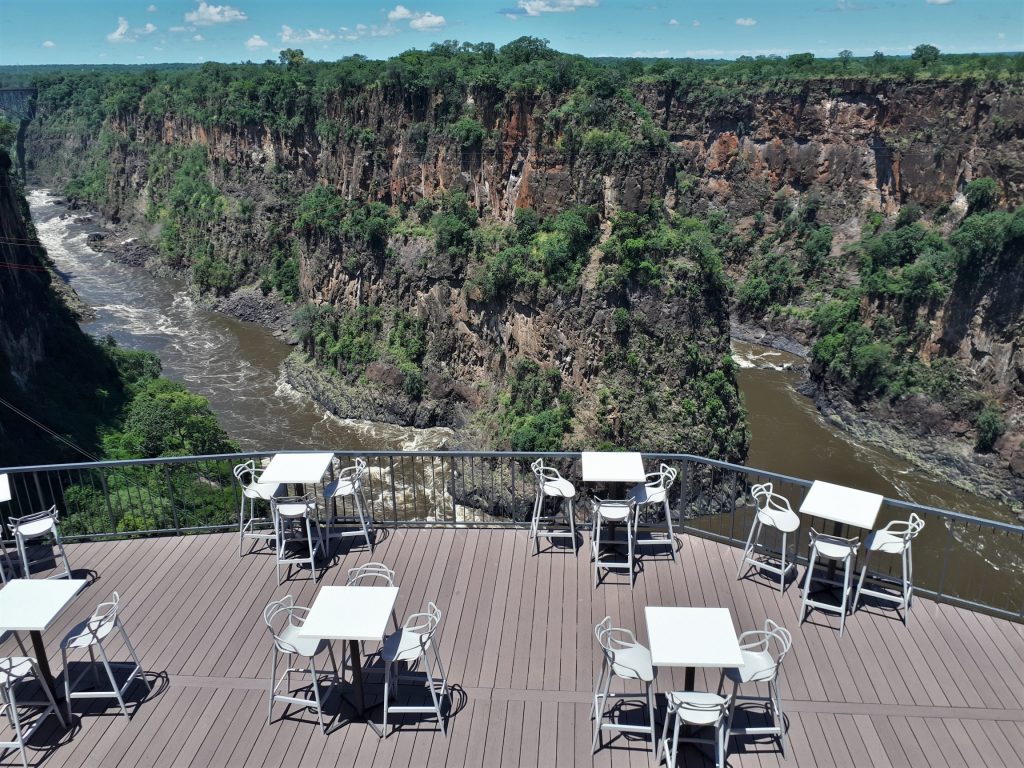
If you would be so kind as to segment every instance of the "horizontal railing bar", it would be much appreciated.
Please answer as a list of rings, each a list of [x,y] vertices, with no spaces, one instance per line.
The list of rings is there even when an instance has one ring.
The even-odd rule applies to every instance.
[[[303,453],[309,450],[290,449],[278,451],[253,451],[236,453],[72,463],[0,468],[0,474],[21,474],[35,472],[65,471],[75,469],[119,468],[141,466],[185,464],[200,461],[239,460],[264,457],[280,453]],[[453,451],[351,450],[325,450],[341,457],[367,456],[384,458],[391,457],[426,458],[449,457],[480,458],[538,458],[579,459],[582,452]],[[643,453],[645,459],[664,461],[689,461],[720,469],[757,475],[804,487],[810,487],[813,481],[757,468],[689,454]],[[884,503],[896,508],[922,512],[949,519],[1012,533],[1024,534],[1024,526],[900,500],[884,497]]]

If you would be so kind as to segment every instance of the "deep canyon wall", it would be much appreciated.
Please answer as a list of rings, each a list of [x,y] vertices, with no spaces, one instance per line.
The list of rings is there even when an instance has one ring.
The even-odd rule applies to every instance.
[[[101,206],[108,216],[132,223],[157,242],[167,221],[154,214],[175,172],[155,174],[153,156],[169,147],[204,147],[207,157],[206,178],[226,202],[219,211],[195,219],[212,252],[236,265],[236,283],[257,283],[277,242],[290,241],[298,251],[300,300],[352,311],[362,305],[411,314],[427,323],[423,389],[413,398],[401,394],[405,373],[387,356],[337,385],[365,404],[368,381],[374,393],[372,408],[350,407],[360,415],[410,423],[459,425],[496,402],[520,357],[560,370],[578,415],[572,438],[736,457],[743,455],[742,421],[728,354],[729,288],[695,252],[680,253],[673,280],[611,284],[605,277],[611,265],[601,246],[617,213],[657,211],[704,217],[722,215],[738,237],[761,226],[781,200],[795,207],[814,197],[818,220],[833,227],[833,256],[859,236],[871,212],[894,216],[908,203],[964,214],[963,186],[984,175],[997,180],[1000,205],[1013,209],[1024,195],[1024,93],[1017,83],[958,80],[827,79],[779,89],[740,87],[719,96],[676,84],[639,84],[600,103],[616,118],[583,116],[574,92],[519,96],[485,88],[417,90],[377,84],[327,97],[317,111],[297,116],[288,131],[255,122],[237,125],[131,105],[104,119],[101,131],[86,131],[41,99],[26,141],[30,180],[52,186],[84,175],[102,149]],[[347,199],[380,201],[405,215],[418,201],[461,190],[483,221],[510,225],[517,209],[531,208],[548,217],[576,204],[592,207],[599,233],[573,291],[482,297],[472,281],[473,258],[447,253],[415,227],[399,228],[377,254],[344,236],[304,232],[295,227],[297,199],[323,183]],[[955,291],[922,318],[931,328],[921,357],[951,356],[973,372],[984,391],[1006,408],[1009,429],[1001,447],[1006,458],[1018,451],[1024,390],[1023,293],[1019,269]],[[729,275],[741,281],[751,267],[751,254],[722,249]],[[453,113],[465,116],[482,131],[470,138],[452,131]],[[628,312],[629,324],[616,323],[616,309]],[[714,412],[703,409],[713,393]]]

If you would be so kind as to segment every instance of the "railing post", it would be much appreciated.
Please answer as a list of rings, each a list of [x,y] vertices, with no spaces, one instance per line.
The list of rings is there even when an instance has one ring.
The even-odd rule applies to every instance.
[[[735,542],[735,528],[736,506],[736,479],[737,473],[732,470],[731,475],[730,506],[731,511],[730,516],[730,530],[729,535],[730,543]]]
[[[944,593],[944,585],[949,565],[949,558],[953,537],[953,531],[954,519],[949,519],[947,527],[947,539],[943,554],[943,560],[939,583],[936,592],[936,601],[939,601]]]
[[[174,528],[177,535],[181,535],[180,525],[173,490],[173,484],[171,480],[169,468],[169,464],[163,464],[163,472],[168,491],[168,496],[170,503],[171,510],[174,523]]]
[[[456,477],[454,464],[455,462],[455,456],[449,456],[450,470],[450,482],[451,488],[450,492],[452,503],[452,523],[457,522],[457,502],[455,490],[455,477]]]
[[[111,532],[116,532],[116,523],[112,507],[110,501],[110,496],[105,473],[100,469],[100,478],[105,502],[110,520]]]
[[[394,517],[394,522],[397,526],[398,518],[397,498],[395,490],[396,482],[394,467],[394,457],[390,455],[389,460],[390,485],[392,501],[392,509]]]

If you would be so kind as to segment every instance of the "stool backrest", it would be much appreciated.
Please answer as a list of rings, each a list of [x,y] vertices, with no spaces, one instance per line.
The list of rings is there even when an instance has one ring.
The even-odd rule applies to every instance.
[[[358,586],[375,585],[375,582],[382,582],[384,586],[394,587],[395,581],[395,572],[382,563],[370,562],[361,566],[349,568],[347,578],[347,586]]]
[[[282,514],[294,518],[299,517],[300,506],[302,516],[310,516],[315,514],[316,508],[315,498],[311,492],[303,495],[297,496],[273,497],[271,501],[272,514],[276,518]]]
[[[47,519],[52,519],[55,525],[59,518],[59,513],[55,504],[48,509],[19,517],[10,517],[7,524],[10,531],[14,533],[15,529],[22,525]]]
[[[237,465],[233,469],[233,473],[243,488],[249,486],[258,481],[261,470],[257,469],[254,460],[251,459]]]
[[[263,616],[277,649],[283,653],[292,654],[298,653],[297,648],[282,637],[282,633],[290,626],[301,626],[308,612],[307,608],[296,606],[294,597],[290,594],[278,600],[273,601],[266,606]]]
[[[362,480],[367,471],[368,466],[366,460],[360,457],[356,457],[351,465],[343,468],[339,474],[339,479],[343,479],[351,481],[354,485],[358,485]]]
[[[752,486],[751,493],[757,507],[757,514],[763,523],[776,527],[782,517],[789,517],[795,514],[787,498],[774,492],[772,482]]]

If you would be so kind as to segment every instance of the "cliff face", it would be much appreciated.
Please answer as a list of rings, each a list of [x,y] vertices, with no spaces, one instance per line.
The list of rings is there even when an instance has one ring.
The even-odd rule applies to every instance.
[[[680,180],[696,182],[698,197],[744,216],[766,208],[776,193],[795,194],[814,189],[825,197],[829,221],[842,224],[867,210],[896,211],[901,203],[950,204],[965,182],[984,175],[998,180],[1005,200],[1016,202],[1024,193],[1024,93],[1016,83],[961,81],[827,81],[807,83],[793,94],[739,93],[719,104],[702,103],[675,89],[636,86],[635,99],[656,125],[668,133],[666,146],[612,154],[590,152],[572,146],[570,121],[556,109],[566,95],[503,98],[496,101],[467,92],[462,96],[494,139],[485,146],[461,146],[446,136],[443,124],[433,119],[435,103],[413,104],[399,89],[369,88],[355,106],[351,100],[328,102],[322,118],[343,127],[343,135],[332,141],[319,137],[311,124],[287,135],[256,125],[234,128],[203,125],[171,114],[159,120],[133,112],[116,118],[109,127],[120,137],[131,137],[133,146],[112,153],[110,163],[126,172],[109,187],[111,212],[131,207],[145,187],[148,148],[162,144],[200,144],[209,148],[211,158],[231,166],[224,174],[242,182],[285,173],[299,190],[321,181],[332,184],[345,197],[378,199],[390,204],[407,203],[453,187],[466,190],[479,208],[508,221],[517,207],[532,207],[549,214],[574,203],[596,206],[601,213],[643,209],[652,201],[673,203]],[[84,136],[42,110],[27,134],[30,178],[47,183],[66,180],[80,171],[82,158],[97,136]]]
[[[97,427],[114,412],[120,403],[121,387],[116,371],[92,340],[79,329],[73,317],[53,292],[45,252],[39,245],[29,217],[27,203],[10,171],[10,157],[0,150],[0,260],[4,265],[0,272],[0,395],[6,403],[0,406],[0,466],[83,458],[24,417],[16,413],[17,409],[88,450],[96,450]]]
[[[959,81],[831,80],[788,86],[785,93],[740,89],[714,100],[674,85],[636,85],[620,106],[636,137],[655,125],[661,137],[617,144],[614,132],[582,129],[567,106],[569,93],[516,98],[481,89],[462,91],[460,108],[479,122],[487,138],[471,141],[453,140],[442,107],[451,94],[431,93],[416,98],[398,87],[368,86],[356,98],[328,97],[321,112],[286,133],[258,125],[227,127],[186,117],[127,109],[108,119],[102,135],[83,135],[43,107],[26,137],[31,177],[50,185],[78,176],[102,139],[102,206],[111,217],[142,222],[169,178],[154,172],[153,153],[169,147],[205,146],[209,162],[206,178],[227,201],[222,211],[195,223],[216,253],[228,255],[249,283],[265,268],[274,238],[291,237],[296,197],[324,183],[346,198],[375,200],[402,207],[447,191],[462,190],[485,220],[511,221],[517,208],[532,207],[547,216],[574,204],[594,206],[606,236],[610,218],[619,211],[725,212],[742,233],[781,200],[817,198],[820,218],[836,231],[834,250],[860,233],[866,212],[895,213],[905,203],[960,206],[962,185],[982,175],[996,178],[1004,202],[1014,206],[1024,193],[1024,94],[1017,83]],[[392,419],[425,423],[458,423],[489,400],[489,387],[510,372],[510,361],[521,354],[554,366],[579,390],[581,407],[623,439],[621,410],[645,380],[661,391],[686,386],[685,349],[693,343],[701,360],[718,359],[727,352],[728,316],[720,297],[679,298],[655,286],[611,292],[600,284],[601,251],[594,251],[579,294],[540,302],[510,295],[501,301],[481,301],[466,283],[467,265],[437,252],[422,237],[391,238],[392,263],[349,270],[345,243],[297,238],[302,298],[349,309],[365,305],[398,308],[428,318],[427,389],[420,407],[388,406]],[[988,390],[1005,402],[1018,403],[1022,385],[1019,291],[997,278],[953,298],[936,320],[929,354],[952,355],[982,374]],[[617,307],[638,315],[633,340],[642,340],[652,366],[625,373],[625,357],[608,356],[623,345],[612,318]],[[643,417],[659,424],[685,412],[680,399],[663,394]],[[366,371],[371,382],[398,384],[402,378],[385,366]],[[749,264],[739,252],[729,268],[743,276]],[[680,435],[665,433],[654,443],[668,448]],[[243,200],[250,211],[244,218],[235,213]],[[144,224],[156,238],[160,227]]]

